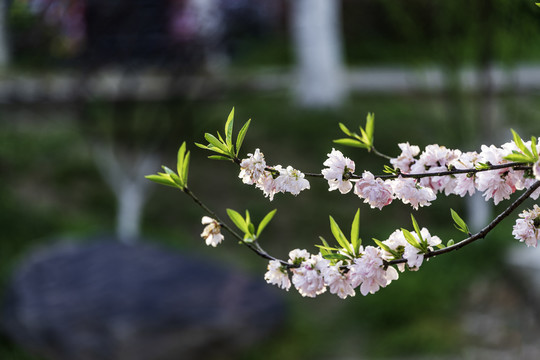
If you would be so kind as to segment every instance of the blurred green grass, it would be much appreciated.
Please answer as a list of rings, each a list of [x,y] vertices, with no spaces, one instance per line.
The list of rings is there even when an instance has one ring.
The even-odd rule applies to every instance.
[[[162,149],[162,164],[174,167],[177,146],[185,140],[192,151],[190,187],[224,218],[227,206],[239,211],[249,208],[256,221],[274,207],[279,211],[265,232],[261,245],[283,259],[292,248],[306,248],[313,252],[319,235],[329,239],[328,214],[332,215],[344,228],[348,227],[357,208],[361,208],[361,234],[365,244],[371,244],[371,238],[386,239],[395,228],[410,227],[410,207],[395,203],[381,211],[371,209],[354,196],[328,192],[325,181],[311,180],[312,189],[296,198],[279,194],[270,204],[257,189],[243,185],[237,177],[238,169],[229,163],[206,160],[207,153],[192,144],[203,141],[203,133],[220,131],[232,106],[236,106],[236,132],[249,117],[253,120],[241,154],[261,148],[269,164],[292,165],[304,171],[319,172],[328,152],[335,147],[356,161],[357,173],[365,169],[379,173],[385,162],[362,150],[333,146],[332,139],[341,137],[337,123],[342,122],[351,128],[364,124],[367,112],[376,113],[375,144],[379,150],[390,155],[398,154],[397,142],[409,141],[422,147],[431,143],[470,150],[479,149],[474,140],[479,134],[475,96],[466,96],[455,98],[439,96],[354,96],[340,109],[320,111],[302,109],[295,106],[286,93],[255,93],[236,91],[217,98],[187,102],[145,104],[150,108],[157,107],[159,116],[171,123],[150,136],[163,139],[143,139],[148,130],[130,126],[129,117],[121,117],[131,104],[122,104],[123,110],[109,120],[116,122],[115,129],[100,129],[88,117],[92,103],[80,109],[41,108],[30,111],[16,107],[3,109],[0,136],[0,225],[3,235],[0,244],[0,295],[14,266],[30,250],[68,236],[77,241],[85,236],[114,232],[115,203],[111,193],[95,169],[89,148],[90,141],[112,139],[139,151],[146,151],[140,144]],[[474,277],[489,273],[502,274],[504,249],[514,242],[510,234],[512,221],[507,220],[485,240],[454,253],[427,262],[418,272],[402,274],[400,279],[374,295],[343,300],[327,294],[315,299],[304,299],[293,290],[283,295],[290,308],[290,316],[280,334],[243,355],[241,359],[316,358],[363,355],[374,357],[451,353],[458,351],[464,340],[458,320],[462,299]],[[266,262],[229,240],[217,249],[205,247],[200,237],[202,212],[186,197],[172,189],[156,186],[146,207],[143,229],[146,240],[169,246],[176,251],[202,253],[218,261],[233,263],[263,280]],[[511,127],[519,130],[523,137],[540,133],[538,97],[507,97],[497,99],[506,120],[499,131],[509,140]],[[449,207],[464,213],[464,202],[459,197],[440,198],[434,204],[415,213],[416,220],[444,240],[461,238],[451,225]],[[4,338],[0,338],[0,358],[17,359],[35,359]],[[110,137],[111,131],[124,136]],[[136,137],[128,136],[134,130]]]

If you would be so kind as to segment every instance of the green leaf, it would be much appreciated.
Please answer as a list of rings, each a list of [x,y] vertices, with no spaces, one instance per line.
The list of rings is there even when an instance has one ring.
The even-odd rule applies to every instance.
[[[144,177],[148,179],[159,184],[173,187],[178,188],[178,186],[171,178],[166,175],[159,175],[153,174],[155,175],[148,175]]]
[[[187,186],[188,179],[188,175],[190,158],[190,151],[188,151],[185,156],[184,160],[183,161],[181,172],[179,172],[179,174],[183,182],[184,186]]]
[[[186,144],[187,143],[183,142],[178,151],[177,158],[177,170],[178,174],[181,174],[182,172],[184,158],[186,150]]]
[[[363,143],[358,140],[346,138],[341,138],[343,139],[337,139],[332,141],[337,144],[349,146],[362,148],[367,149],[369,149],[369,146]]]
[[[324,250],[329,253],[329,252],[334,251],[339,251],[339,249],[338,248],[334,248],[329,246],[319,245],[316,244],[315,246],[322,250]]]
[[[253,237],[255,234],[255,227],[253,223],[249,222],[248,225],[249,234]]]
[[[354,254],[357,255],[359,251],[359,248],[361,244],[361,240],[359,238],[359,234],[360,222],[359,224],[360,209],[358,209],[353,220],[351,227],[351,236],[350,240],[354,250]]]
[[[350,258],[342,254],[336,253],[331,253],[329,254],[323,255],[323,259],[324,258],[328,260],[337,260],[348,261],[349,259]]]
[[[236,211],[231,209],[226,209],[227,213],[229,217],[238,228],[246,234],[250,233],[249,232],[248,226],[246,222],[242,216],[237,212]]]
[[[325,254],[323,253],[329,254],[333,251],[339,251],[339,249],[332,247],[330,247],[328,243],[326,241],[322,236],[319,236],[319,238],[323,244],[324,245],[314,245],[317,247],[321,249],[321,254]]]
[[[407,230],[402,228],[403,229],[401,229],[404,235],[407,242],[414,247],[418,249],[423,251],[423,249],[421,245],[419,244],[417,239]]]
[[[221,142],[216,137],[209,133],[205,133],[204,137],[210,144],[219,149],[224,153],[227,154],[228,152],[228,150],[226,146]]]
[[[168,176],[170,176],[171,179],[183,189],[184,188],[184,184],[177,174],[166,166],[162,166]]]
[[[320,248],[326,249],[332,251],[339,251],[339,249],[334,247],[331,247],[326,241],[322,236],[319,236],[319,238],[323,244],[321,245],[314,245]]]
[[[421,234],[420,229],[413,215],[411,213],[411,218],[413,226],[413,227],[419,238],[422,244],[426,247],[428,246],[427,242],[428,241],[423,239]]]
[[[212,145],[209,145],[208,148],[208,150],[215,152],[224,156],[230,158],[230,154],[229,153],[218,148]]]
[[[360,127],[361,135],[362,133],[362,138],[360,140],[368,146],[369,149],[371,147],[371,143],[368,135],[364,129]]]
[[[227,146],[230,150],[232,153],[232,138],[234,119],[234,107],[233,107],[230,113],[226,122],[225,127],[226,144]]]
[[[330,222],[331,231],[337,241],[341,247],[350,253],[353,253],[352,249],[350,245],[345,236],[335,221],[332,216],[329,216]]]
[[[219,155],[212,155],[208,156],[209,159],[218,160],[222,160],[228,161],[232,160],[228,157]]]
[[[217,133],[219,141],[226,147],[226,145],[225,141],[219,132],[219,130]]]
[[[455,244],[453,243],[455,243],[453,239],[450,239],[447,243],[447,247],[449,247],[453,245]]]
[[[372,240],[382,249],[389,253],[392,253],[394,255],[395,251],[394,251],[391,249],[385,244],[378,240],[374,238]]]
[[[383,171],[384,173],[393,174],[397,174],[397,170],[387,165],[384,165],[384,169]]]
[[[489,163],[485,163],[479,162],[477,164],[476,162],[475,168],[478,170],[483,170],[490,169],[491,165]]]
[[[240,149],[248,129],[251,121],[251,119],[249,119],[243,126],[240,131],[237,138],[236,145],[236,156],[238,156]]]
[[[537,146],[537,141],[536,137],[532,136],[531,139],[531,151],[532,151],[535,162],[539,160],[539,156]]]
[[[326,255],[332,254],[330,253],[332,252],[323,246],[321,245],[316,245],[314,246],[318,247],[320,252],[323,257]]]
[[[325,239],[321,236],[319,236],[319,238],[323,244],[326,248],[330,248],[329,245]],[[334,249],[337,250],[339,249]]]
[[[277,210],[278,209],[274,209],[266,215],[260,223],[259,223],[256,235],[258,238],[262,232],[269,222],[271,221],[275,214]]]
[[[523,153],[524,154],[530,158],[533,158],[533,156],[531,152],[527,149],[519,135],[512,129],[511,128],[512,135],[513,133],[513,138],[515,143],[518,147]]]
[[[254,241],[255,241],[255,239],[251,233],[246,233],[243,238],[243,241],[246,243],[250,243]]]
[[[451,215],[455,223],[455,227],[460,231],[463,232],[468,235],[470,234],[469,228],[468,227],[464,220],[452,209],[450,209],[451,211]]]
[[[518,153],[514,153],[506,156],[503,158],[506,160],[514,162],[526,163],[533,162],[531,157]]]
[[[196,146],[203,149],[208,150],[212,150],[206,145],[204,145],[199,143],[195,143]]]
[[[349,136],[353,136],[349,129],[342,123],[339,123],[339,126],[343,133],[344,133]]]
[[[373,145],[374,125],[375,120],[375,116],[374,113],[368,113],[366,121],[366,131],[369,141],[370,144]]]

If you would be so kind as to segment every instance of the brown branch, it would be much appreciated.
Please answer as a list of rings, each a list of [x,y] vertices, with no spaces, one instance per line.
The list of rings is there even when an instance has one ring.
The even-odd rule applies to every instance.
[[[394,179],[399,177],[406,178],[415,178],[417,179],[427,177],[445,176],[449,176],[459,174],[475,174],[480,172],[504,169],[507,168],[514,168],[514,170],[530,170],[531,166],[526,165],[527,163],[512,162],[507,164],[491,165],[486,168],[477,169],[477,168],[460,169],[456,169],[445,171],[440,172],[412,173],[405,173],[381,175],[374,175],[375,178],[388,179]],[[304,173],[305,176],[312,177],[320,178],[325,177],[321,174],[317,173]],[[350,179],[359,179],[363,176],[350,173],[349,176]]]

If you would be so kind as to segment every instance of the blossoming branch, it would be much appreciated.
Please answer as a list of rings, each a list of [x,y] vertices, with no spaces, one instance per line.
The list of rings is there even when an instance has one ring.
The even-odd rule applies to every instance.
[[[307,178],[326,179],[330,191],[338,190],[342,195],[352,192],[372,208],[381,210],[395,200],[411,205],[414,210],[430,205],[440,195],[470,196],[479,190],[487,202],[491,200],[496,204],[508,199],[517,191],[524,192],[479,232],[472,235],[467,225],[455,211],[450,210],[455,227],[468,237],[456,243],[451,240],[446,243],[427,229],[419,226],[411,214],[412,229],[398,228],[384,240],[373,239],[375,245],[363,245],[359,236],[360,210],[356,212],[351,225],[350,236],[346,236],[335,220],[330,216],[330,228],[336,245],[331,245],[323,237],[316,253],[311,253],[304,249],[291,249],[288,260],[280,260],[267,253],[258,243],[263,231],[275,215],[276,210],[270,211],[256,227],[247,209],[243,215],[232,209],[227,209],[227,213],[236,230],[223,221],[188,188],[189,153],[184,142],[178,151],[177,172],[163,166],[164,172],[147,176],[150,180],[180,189],[194,200],[205,212],[202,222],[206,226],[201,235],[208,245],[215,247],[224,239],[222,228],[258,255],[269,260],[265,280],[287,291],[293,285],[302,296],[314,297],[327,291],[342,298],[355,295],[357,287],[362,295],[375,292],[399,278],[399,271],[418,271],[424,260],[458,249],[484,237],[529,198],[536,200],[540,195],[540,172],[539,147],[535,137],[525,142],[513,131],[513,140],[498,147],[482,145],[480,152],[465,152],[434,144],[426,146],[422,152],[418,146],[407,143],[397,144],[401,152],[396,158],[380,153],[374,146],[374,114],[368,114],[365,128],[359,127],[360,134],[351,131],[344,124],[339,124],[342,131],[347,137],[334,141],[340,145],[359,147],[388,160],[390,165],[385,165],[382,176],[366,171],[357,175],[355,162],[333,147],[320,173],[305,173],[291,166],[268,165],[261,150],[257,149],[242,159],[238,157],[251,121],[245,123],[233,142],[234,108],[225,123],[224,135],[204,134],[208,144],[195,144],[201,148],[213,152],[211,159],[232,161],[240,167],[239,177],[244,184],[256,186],[271,202],[278,193],[289,193],[296,196],[311,187]],[[529,246],[536,246],[540,237],[540,208],[535,204],[532,210],[524,210],[515,223],[512,234],[515,238]]]

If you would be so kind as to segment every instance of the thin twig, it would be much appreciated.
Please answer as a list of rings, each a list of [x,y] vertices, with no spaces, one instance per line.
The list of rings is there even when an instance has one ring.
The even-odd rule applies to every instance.
[[[437,172],[415,173],[402,173],[396,174],[374,175],[375,178],[388,179],[394,179],[399,177],[406,178],[415,178],[417,179],[426,177],[449,176],[459,174],[475,174],[481,172],[497,170],[508,168],[514,168],[514,170],[520,170],[524,171],[532,168],[526,163],[511,162],[513,163],[509,163],[496,165],[490,165],[489,167],[477,169],[478,168],[459,169]],[[324,176],[318,173],[310,173],[308,172],[303,175],[310,177],[323,178]],[[359,179],[363,176],[349,173],[349,179]]]
[[[267,253],[260,245],[257,241],[251,242],[247,242],[237,233],[229,226],[225,222],[220,219],[218,215],[209,208],[186,186],[182,191],[190,197],[191,197],[194,202],[206,212],[206,213],[219,222],[220,226],[226,230],[234,237],[247,247],[258,255],[266,259],[271,260],[276,260],[280,262],[283,266],[291,267],[290,264],[282,260],[276,258]]]
[[[374,152],[372,153],[387,160],[391,160],[392,158],[392,157],[387,155],[380,152],[373,146],[372,146],[370,150],[370,151]]]

